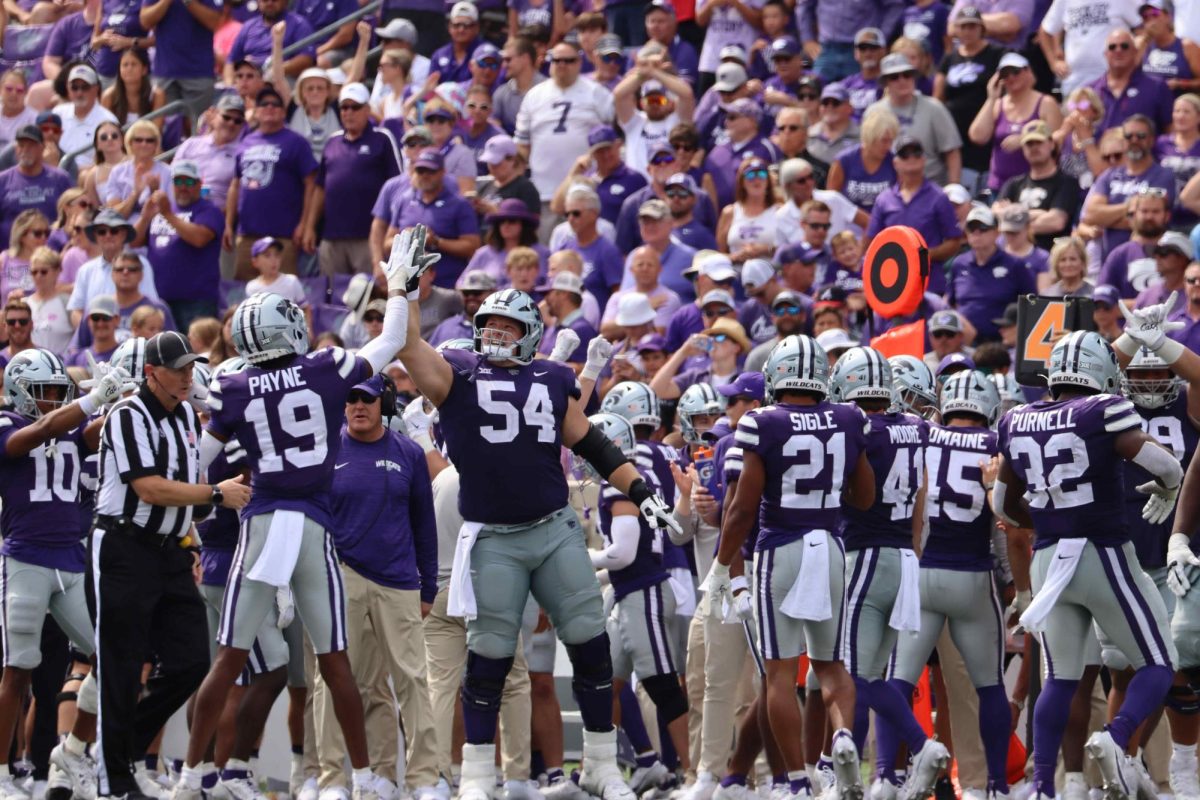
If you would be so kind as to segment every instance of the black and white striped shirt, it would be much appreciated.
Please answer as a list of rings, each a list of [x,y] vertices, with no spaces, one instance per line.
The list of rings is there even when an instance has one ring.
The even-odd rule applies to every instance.
[[[138,393],[117,403],[105,421],[101,435],[99,484],[95,508],[98,515],[126,518],[145,532],[181,537],[187,533],[192,522],[193,506],[152,506],[141,500],[131,485],[134,479],[151,475],[193,484],[200,482],[198,444],[201,431],[198,415],[188,402],[180,402],[172,413],[164,407],[144,384]]]

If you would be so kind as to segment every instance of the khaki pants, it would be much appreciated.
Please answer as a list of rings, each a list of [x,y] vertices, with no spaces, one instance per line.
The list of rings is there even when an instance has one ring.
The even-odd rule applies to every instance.
[[[370,254],[368,239],[352,239],[330,240],[326,239],[321,242],[318,249],[318,262],[321,275],[365,273],[369,275],[373,273],[374,267]]]
[[[710,617],[704,621],[704,688],[700,756],[697,768],[698,772],[709,772],[718,777],[723,777],[735,743],[736,720],[740,720],[743,709],[738,699],[745,695],[743,683],[751,680],[746,668],[749,652],[744,630],[742,624],[727,624]],[[754,694],[751,683],[750,696]]]
[[[705,679],[704,672],[705,648],[705,628],[703,616],[698,608],[694,614],[688,629],[686,666],[685,677],[689,709],[688,722],[688,734],[690,762],[692,769],[688,776],[689,780],[694,779],[702,750],[702,728],[704,708]]]
[[[384,776],[411,787],[434,786],[438,778],[434,738],[435,733],[426,674],[426,661],[419,591],[387,588],[363,577],[347,566],[341,565],[346,595],[348,653],[352,670],[362,693],[372,768]],[[322,680],[318,677],[314,702],[321,769],[320,787],[345,786],[344,745],[334,713],[332,699]],[[404,778],[396,775],[398,741],[395,705],[397,701],[405,735],[406,765]]]
[[[441,774],[449,776],[451,772],[454,717],[467,657],[465,620],[447,615],[448,588],[438,593],[424,626],[425,649],[428,668],[430,697],[435,722],[436,744],[436,764]],[[501,766],[505,780],[525,780],[529,778],[531,751],[531,686],[523,648],[517,646],[513,668],[509,672],[503,692],[499,719]]]

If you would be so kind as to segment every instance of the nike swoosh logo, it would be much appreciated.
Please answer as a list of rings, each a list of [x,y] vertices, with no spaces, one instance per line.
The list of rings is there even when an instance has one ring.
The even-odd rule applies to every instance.
[[[1069,558],[1069,556],[1063,555],[1060,555],[1056,556],[1057,561],[1058,560],[1063,560]]]
[[[340,469],[348,465],[348,462],[340,464],[336,464],[334,468],[336,470]]]
[[[822,543],[818,542],[813,542],[808,545],[811,549],[813,547],[817,547]]]
[[[542,372],[536,372],[536,370],[533,374],[538,377],[548,374],[549,373],[544,371]]]

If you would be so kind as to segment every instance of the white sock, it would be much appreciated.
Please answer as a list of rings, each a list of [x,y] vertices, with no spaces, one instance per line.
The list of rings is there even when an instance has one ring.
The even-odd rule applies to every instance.
[[[80,756],[84,755],[86,751],[87,743],[79,738],[73,733],[68,733],[63,742],[64,748],[73,755]]]
[[[179,780],[186,788],[196,790],[201,789],[202,781],[202,774],[200,766],[189,766],[185,764],[181,770]]]
[[[1185,745],[1172,742],[1172,747],[1173,755],[1176,755],[1195,758],[1196,756],[1196,745]]]
[[[352,783],[355,788],[363,788],[367,786],[373,777],[371,769],[369,768],[357,769],[352,770]]]
[[[8,764],[0,764],[0,778],[11,777],[10,769]]]
[[[229,770],[238,770],[249,771],[250,767],[249,763],[247,761],[231,758],[229,758],[225,764],[224,769]]]

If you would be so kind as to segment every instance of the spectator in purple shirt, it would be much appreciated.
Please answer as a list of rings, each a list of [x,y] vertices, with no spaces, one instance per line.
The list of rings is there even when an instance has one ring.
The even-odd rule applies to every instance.
[[[179,147],[174,156],[175,160],[187,160],[195,162],[198,166],[202,181],[209,190],[209,200],[220,209],[224,211],[230,185],[236,176],[236,157],[240,148],[240,139],[245,128],[245,103],[238,94],[229,93],[221,96],[216,103],[215,112],[211,117],[212,127],[208,133],[193,136],[185,140]]]
[[[102,0],[99,30],[92,40],[92,47],[94,51],[93,64],[99,74],[107,80],[117,77],[120,57],[123,51],[132,48],[147,49],[155,43],[153,37],[148,35],[140,22],[138,10],[141,4],[140,0]]]
[[[460,0],[451,8],[448,25],[450,42],[434,51],[431,57],[431,70],[440,73],[440,82],[469,82],[472,78],[469,65],[474,51],[483,42],[479,37],[479,11],[474,4],[465,0]]]
[[[904,11],[904,3],[900,0],[799,0],[796,12],[800,36],[806,54],[814,60],[814,69],[826,83],[840,80],[855,72],[854,47],[857,42],[856,33],[865,27],[877,27],[885,38],[897,33]]]
[[[414,162],[413,188],[404,193],[391,222],[387,237],[388,241],[401,230],[420,223],[428,228],[426,246],[430,251],[439,252],[443,255],[437,267],[436,286],[446,288],[453,287],[468,260],[481,246],[478,219],[471,205],[463,198],[450,192],[444,184],[445,168],[441,154],[432,147],[421,151]]]
[[[690,82],[694,87],[699,76],[698,55],[694,47],[677,34],[678,24],[675,7],[672,0],[653,0],[645,6],[645,28],[648,41],[655,41],[667,48],[669,59],[676,75]]]
[[[611,241],[600,234],[597,225],[602,202],[594,189],[586,184],[577,184],[566,193],[565,210],[571,235],[564,240],[560,249],[578,252],[583,263],[584,286],[595,296],[601,307],[606,303],[610,295],[620,285],[623,275],[624,260],[619,250]]]
[[[1024,263],[998,247],[999,234],[996,216],[988,207],[978,203],[967,215],[965,226],[970,250],[958,256],[951,265],[946,296],[949,303],[974,325],[977,331],[977,341],[998,340],[1000,335],[995,319],[1001,317],[1006,307],[1021,294],[1036,293],[1035,279]]]
[[[718,145],[709,152],[705,160],[705,184],[711,186],[717,200],[717,205],[723,209],[734,201],[736,175],[738,166],[746,158],[757,157],[770,164],[778,161],[780,153],[774,144],[759,134],[759,123],[762,117],[762,106],[747,98],[742,98],[730,105],[725,116],[725,127],[728,134],[728,143]]]
[[[1131,302],[1157,278],[1153,254],[1154,246],[1167,229],[1170,216],[1169,200],[1164,193],[1136,193],[1125,201],[1128,211],[1131,229],[1129,240],[1113,248],[1106,257],[1097,279],[1098,284],[1109,286],[1118,292],[1118,296]]]
[[[260,16],[253,17],[245,22],[235,38],[226,62],[225,84],[233,85],[233,68],[249,56],[259,64],[264,63],[271,54],[272,47],[271,28],[281,21],[285,24],[283,46],[286,48],[312,34],[313,30],[307,20],[295,13],[288,11],[286,0],[259,0]],[[294,79],[302,72],[315,64],[316,54],[315,47],[310,44],[294,54],[283,63],[286,76]]]
[[[1106,72],[1090,85],[1101,97],[1105,110],[1099,131],[1119,126],[1134,115],[1145,115],[1154,121],[1158,130],[1165,132],[1169,129],[1172,121],[1173,94],[1164,81],[1143,71],[1139,61],[1137,47],[1132,34],[1128,30],[1121,29],[1110,32],[1106,40]]]
[[[579,336],[579,344],[566,358],[564,362],[578,373],[583,367],[586,361],[588,344],[599,335],[596,329],[584,317],[582,308],[583,296],[583,282],[578,275],[568,271],[561,271],[554,275],[544,299],[546,307],[555,322],[544,333],[539,350],[544,354],[549,354],[552,350],[559,331],[570,328]]]
[[[622,136],[610,125],[598,125],[588,132],[589,151],[576,160],[557,190],[550,208],[557,213],[564,213],[566,192],[582,177],[593,181],[600,200],[600,216],[609,222],[616,223],[624,201],[630,196],[647,185],[646,177],[627,166],[622,159],[621,148]]]
[[[220,3],[215,0],[143,0],[139,18],[142,26],[153,33],[155,45],[152,73],[157,87],[162,89],[168,102],[181,100],[188,104],[188,114],[197,118],[213,102],[215,61],[212,44],[214,34],[226,20]]]
[[[854,37],[854,47],[853,56],[860,69],[848,75],[838,83],[846,92],[853,111],[852,116],[857,123],[861,121],[868,107],[878,100],[881,95],[881,64],[886,51],[886,39],[882,31],[873,27],[866,27],[858,30]]]
[[[20,213],[28,209],[37,209],[47,219],[57,218],[57,200],[60,195],[72,186],[72,181],[62,169],[43,164],[44,138],[41,130],[36,125],[27,125],[17,132],[15,145],[17,165],[0,173],[0,241],[7,241],[12,223]]]

